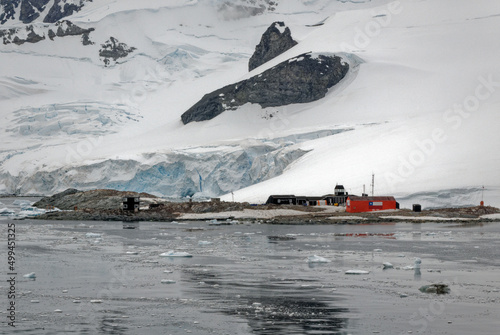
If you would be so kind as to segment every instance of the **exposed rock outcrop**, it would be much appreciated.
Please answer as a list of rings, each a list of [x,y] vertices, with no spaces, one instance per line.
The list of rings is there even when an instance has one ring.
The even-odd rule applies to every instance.
[[[342,61],[341,57],[333,55],[326,55],[306,53],[285,61],[266,71],[247,80],[232,84],[207,94],[180,117],[185,125],[190,122],[210,120],[227,110],[233,110],[247,103],[256,103],[263,107],[276,107],[290,104],[312,102],[325,96],[328,90],[344,78],[349,69],[348,63]]]
[[[51,33],[52,32],[54,36],[60,37],[69,36],[87,35],[87,38],[89,33],[95,30],[94,28],[85,29],[78,26],[67,20],[63,20],[63,21],[58,22],[54,25],[57,27],[55,34],[50,29],[49,32],[49,38]]]
[[[13,43],[19,45],[26,43],[36,43],[46,39],[46,34],[51,41],[56,37],[75,36],[82,35],[82,43],[86,46],[84,36],[86,36],[86,41],[90,41],[88,36],[90,32],[94,31],[94,28],[85,29],[78,26],[67,20],[64,20],[53,25],[27,25],[21,28],[15,28],[0,30],[0,38],[2,38],[4,44],[8,44]]]
[[[110,39],[103,44],[101,44],[101,48],[99,52],[99,56],[102,57],[102,61],[104,62],[105,66],[111,65],[111,59],[116,63],[119,58],[123,58],[125,57],[136,49],[135,47],[129,47],[127,44],[119,42],[116,38],[110,36]]]
[[[266,31],[263,35],[260,42],[256,47],[256,49],[249,61],[249,72],[261,65],[281,54],[296,45],[298,43],[293,40],[290,29],[285,26],[284,22],[274,22]]]
[[[156,196],[145,193],[128,192],[105,189],[86,191],[79,191],[75,189],[68,189],[63,192],[54,195],[50,197],[45,197],[33,205],[36,207],[43,208],[49,206],[53,206],[63,210],[73,210],[75,206],[79,208],[98,209],[120,209],[122,206],[122,199],[127,196],[151,198],[156,198]]]
[[[45,7],[50,0],[23,0],[21,3],[20,20],[24,23],[31,23],[40,16],[40,13],[44,11]]]
[[[229,1],[221,1],[219,4],[217,9],[222,18],[226,20],[234,20],[253,16],[260,15],[267,11],[274,11],[278,4],[278,1],[270,0],[233,0]]]
[[[26,43],[36,43],[40,41],[45,39],[45,35],[43,32],[39,31],[32,25],[29,25],[22,28],[15,28],[0,30],[0,37],[2,40],[4,45],[12,43],[19,45]]]
[[[0,0],[0,24],[4,24],[9,21],[16,21],[17,17],[22,23],[28,24],[39,18],[41,16],[45,15],[43,22],[50,23],[54,23],[81,10],[86,2],[92,2],[92,0],[55,0],[49,9],[47,6],[51,0]]]
[[[12,0],[8,1],[1,1],[0,4],[0,24],[4,24],[5,23],[9,20],[13,20],[15,19],[16,9],[19,5],[21,0]]]
[[[44,19],[44,22],[53,23],[57,22],[63,18],[71,15],[75,12],[77,12],[84,6],[85,2],[92,2],[92,0],[80,0],[79,2],[62,0],[55,0],[53,5],[50,9],[47,15]]]

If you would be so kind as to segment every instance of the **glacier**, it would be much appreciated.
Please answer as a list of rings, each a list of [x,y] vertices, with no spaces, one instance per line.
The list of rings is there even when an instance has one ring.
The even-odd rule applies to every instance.
[[[67,36],[19,45],[12,43],[0,45],[0,130],[0,194],[50,194],[71,187],[86,189],[110,187],[122,190],[143,191],[165,196],[221,197],[256,203],[264,202],[270,193],[318,194],[331,194],[336,183],[344,184],[350,193],[360,194],[375,173],[375,195],[395,195],[405,207],[417,202],[429,207],[487,204],[500,206],[500,140],[498,108],[500,104],[500,75],[496,57],[500,3],[485,0],[363,1],[253,1],[183,0],[167,1],[81,1],[82,7],[63,18],[90,32],[92,44],[84,45],[80,36]],[[306,52],[337,54],[356,68],[321,100],[309,103],[265,108],[249,103],[208,121],[182,125],[180,116],[206,93],[259,74],[281,62]],[[267,26],[274,21],[285,21],[298,45],[248,73],[248,61]],[[98,50],[112,37],[137,49],[105,67]],[[38,33],[47,35],[52,23],[44,22],[48,8],[30,23]],[[19,29],[22,33],[25,26],[16,13],[1,25],[1,29]]]

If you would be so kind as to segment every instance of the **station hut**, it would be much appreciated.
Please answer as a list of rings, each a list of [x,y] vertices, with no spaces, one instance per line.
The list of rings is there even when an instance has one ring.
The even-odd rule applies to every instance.
[[[346,203],[346,212],[355,213],[367,212],[383,210],[395,209],[399,209],[399,205],[393,196],[356,196],[348,195]]]
[[[296,205],[297,203],[297,197],[294,195],[272,195],[267,199],[266,204],[283,204]]]
[[[129,196],[127,197],[123,197],[122,201],[123,203],[123,207],[122,207],[124,211],[138,212],[140,207],[140,197]]]

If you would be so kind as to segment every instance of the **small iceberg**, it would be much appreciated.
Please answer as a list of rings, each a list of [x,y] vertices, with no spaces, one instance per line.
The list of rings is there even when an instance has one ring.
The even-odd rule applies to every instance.
[[[345,273],[345,274],[350,275],[365,275],[370,273],[370,271],[360,270],[347,270]]]
[[[46,210],[37,208],[35,207],[22,207],[22,209],[19,213],[19,216],[22,217],[33,217],[41,215],[46,213]]]
[[[14,206],[18,206],[22,208],[29,207],[31,206],[31,202],[27,200],[16,200],[12,203]]]
[[[23,275],[24,278],[35,279],[36,279],[36,275],[33,271],[32,273],[30,273]]]
[[[330,260],[320,256],[315,255],[307,257],[307,262],[310,263],[327,263],[331,262]]]
[[[165,279],[161,280],[161,283],[166,284],[172,284],[176,283],[176,281],[168,279]]]
[[[88,232],[90,233],[86,233],[86,238],[101,238],[101,234],[97,233],[92,233]]]
[[[383,263],[383,267],[384,271],[386,269],[390,269],[394,268],[393,264],[389,262],[385,262]]]
[[[201,240],[199,242],[198,240],[198,245],[201,246],[207,246],[212,244],[213,243],[209,241],[205,241]]]
[[[414,268],[416,269],[420,269],[421,262],[422,262],[420,258],[415,258],[414,264]]]
[[[176,252],[172,250],[161,254],[159,255],[162,257],[182,257],[186,258],[193,257],[192,255],[186,252]]]
[[[14,213],[16,212],[12,210],[7,208],[3,208],[1,209],[0,210],[0,216],[8,216],[16,214]]]

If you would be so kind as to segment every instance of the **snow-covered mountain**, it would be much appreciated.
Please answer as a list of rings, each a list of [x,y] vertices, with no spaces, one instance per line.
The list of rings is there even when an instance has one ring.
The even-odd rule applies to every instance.
[[[350,193],[361,194],[364,184],[369,192],[372,173],[375,177],[375,195],[395,195],[405,207],[417,202],[430,207],[479,204],[483,195],[485,203],[500,207],[500,69],[497,58],[500,47],[500,2],[487,0],[356,0],[285,0],[142,0],[66,0],[4,0],[0,2],[0,119],[0,193],[49,194],[71,187],[83,189],[111,187],[122,190],[144,191],[167,196],[218,196],[239,201],[262,202],[271,194],[331,194],[336,183],[343,184]],[[180,117],[207,93],[261,74],[279,64],[307,52],[338,55],[349,65],[349,73],[321,99],[312,102],[265,108],[251,102],[227,111],[208,121],[183,123]],[[265,30],[275,21],[284,21],[297,45],[248,73],[248,63]]]

